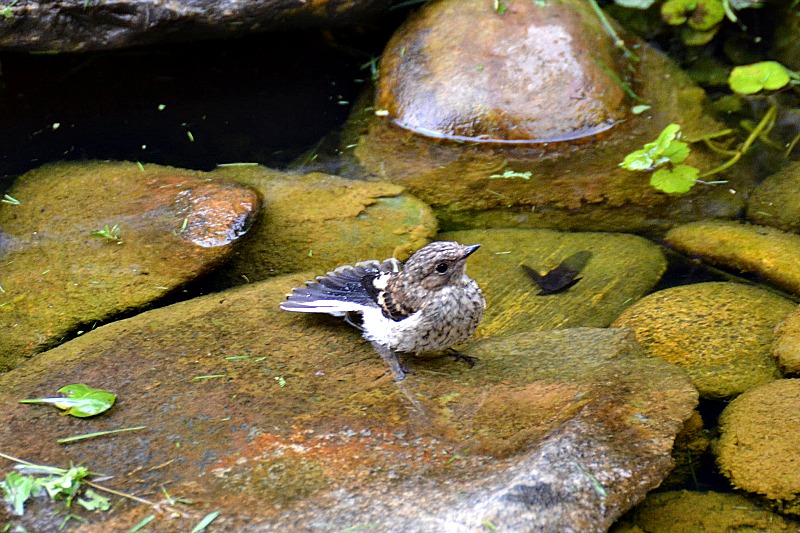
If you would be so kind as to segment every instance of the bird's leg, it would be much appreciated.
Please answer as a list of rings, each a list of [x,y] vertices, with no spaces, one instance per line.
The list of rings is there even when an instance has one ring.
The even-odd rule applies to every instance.
[[[464,361],[468,364],[470,368],[474,367],[475,363],[478,361],[478,357],[470,356],[465,355],[451,347],[447,349],[447,354],[452,357],[457,361]]]
[[[373,346],[378,353],[384,360],[386,362],[393,373],[395,378],[394,380],[398,382],[404,380],[406,376],[406,374],[399,361],[396,352],[385,346],[377,343],[372,343]]]

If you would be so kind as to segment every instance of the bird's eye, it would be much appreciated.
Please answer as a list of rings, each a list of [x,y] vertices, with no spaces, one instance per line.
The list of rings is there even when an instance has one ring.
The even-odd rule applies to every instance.
[[[442,274],[446,273],[449,267],[450,266],[446,263],[443,262],[438,264],[437,265],[435,269],[438,273]]]

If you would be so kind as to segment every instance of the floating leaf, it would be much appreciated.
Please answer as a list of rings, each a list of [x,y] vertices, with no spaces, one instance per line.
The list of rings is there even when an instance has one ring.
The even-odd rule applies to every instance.
[[[766,61],[753,64],[735,67],[731,72],[728,79],[729,86],[735,92],[741,94],[755,94],[763,89],[772,90],[780,89],[785,86],[790,82],[793,73],[781,64],[775,61]]]
[[[672,169],[660,169],[654,172],[649,183],[656,189],[670,194],[675,193],[683,193],[687,192],[693,187],[696,182],[699,172],[697,168],[687,165],[677,165]]]
[[[110,392],[99,389],[95,389],[84,384],[71,384],[63,387],[57,391],[63,394],[67,397],[40,398],[20,400],[20,403],[47,403],[52,404],[60,409],[64,410],[64,415],[69,415],[77,417],[90,417],[104,412],[111,408],[115,401],[116,395]]]

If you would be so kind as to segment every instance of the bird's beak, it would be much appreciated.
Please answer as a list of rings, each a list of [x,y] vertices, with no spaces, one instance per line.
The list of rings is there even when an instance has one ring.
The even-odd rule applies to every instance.
[[[480,248],[481,244],[477,244],[473,245],[466,245],[465,247],[467,251],[466,252],[463,257],[464,259],[466,258],[473,253],[479,248]]]

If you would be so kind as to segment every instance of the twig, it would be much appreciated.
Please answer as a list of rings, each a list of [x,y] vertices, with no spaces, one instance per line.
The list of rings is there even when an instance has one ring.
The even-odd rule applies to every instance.
[[[589,0],[589,4],[595,12],[604,28],[614,41],[614,45],[622,51],[626,57],[635,62],[639,62],[639,57],[627,48],[623,40],[619,36],[599,6],[596,0]]]

